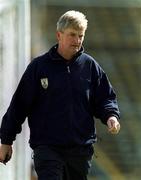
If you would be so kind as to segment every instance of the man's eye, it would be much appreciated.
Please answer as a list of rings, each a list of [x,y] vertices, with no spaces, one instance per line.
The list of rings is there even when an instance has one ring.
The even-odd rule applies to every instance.
[[[76,35],[72,33],[73,34],[69,34],[73,37]]]

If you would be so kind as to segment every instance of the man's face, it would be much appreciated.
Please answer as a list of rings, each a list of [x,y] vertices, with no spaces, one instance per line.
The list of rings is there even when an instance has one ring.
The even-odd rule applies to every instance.
[[[63,53],[68,53],[68,54],[73,56],[75,54],[79,51],[82,45],[84,39],[85,31],[86,30],[76,30],[72,28],[68,28],[66,29],[62,32],[57,32],[57,37],[59,45],[59,47]]]

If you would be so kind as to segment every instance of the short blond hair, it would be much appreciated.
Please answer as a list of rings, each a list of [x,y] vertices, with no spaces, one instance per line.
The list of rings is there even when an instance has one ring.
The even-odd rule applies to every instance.
[[[57,31],[63,31],[68,28],[74,28],[72,29],[83,30],[81,29],[86,30],[87,28],[88,20],[87,20],[85,15],[82,13],[78,11],[73,10],[69,10],[71,11],[68,11],[60,17],[57,23]]]

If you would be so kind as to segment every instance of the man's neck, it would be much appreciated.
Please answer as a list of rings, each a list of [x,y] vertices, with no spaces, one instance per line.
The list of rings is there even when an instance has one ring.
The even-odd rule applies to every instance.
[[[62,57],[68,61],[72,61],[71,60],[73,57],[73,55],[69,55],[69,54],[62,51],[60,51],[62,50],[58,47],[57,51]]]

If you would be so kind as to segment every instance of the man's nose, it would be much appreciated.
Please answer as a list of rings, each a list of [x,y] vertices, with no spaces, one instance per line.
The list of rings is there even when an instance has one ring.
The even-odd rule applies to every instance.
[[[76,36],[75,39],[75,43],[79,44],[81,41],[80,37],[78,36]]]

